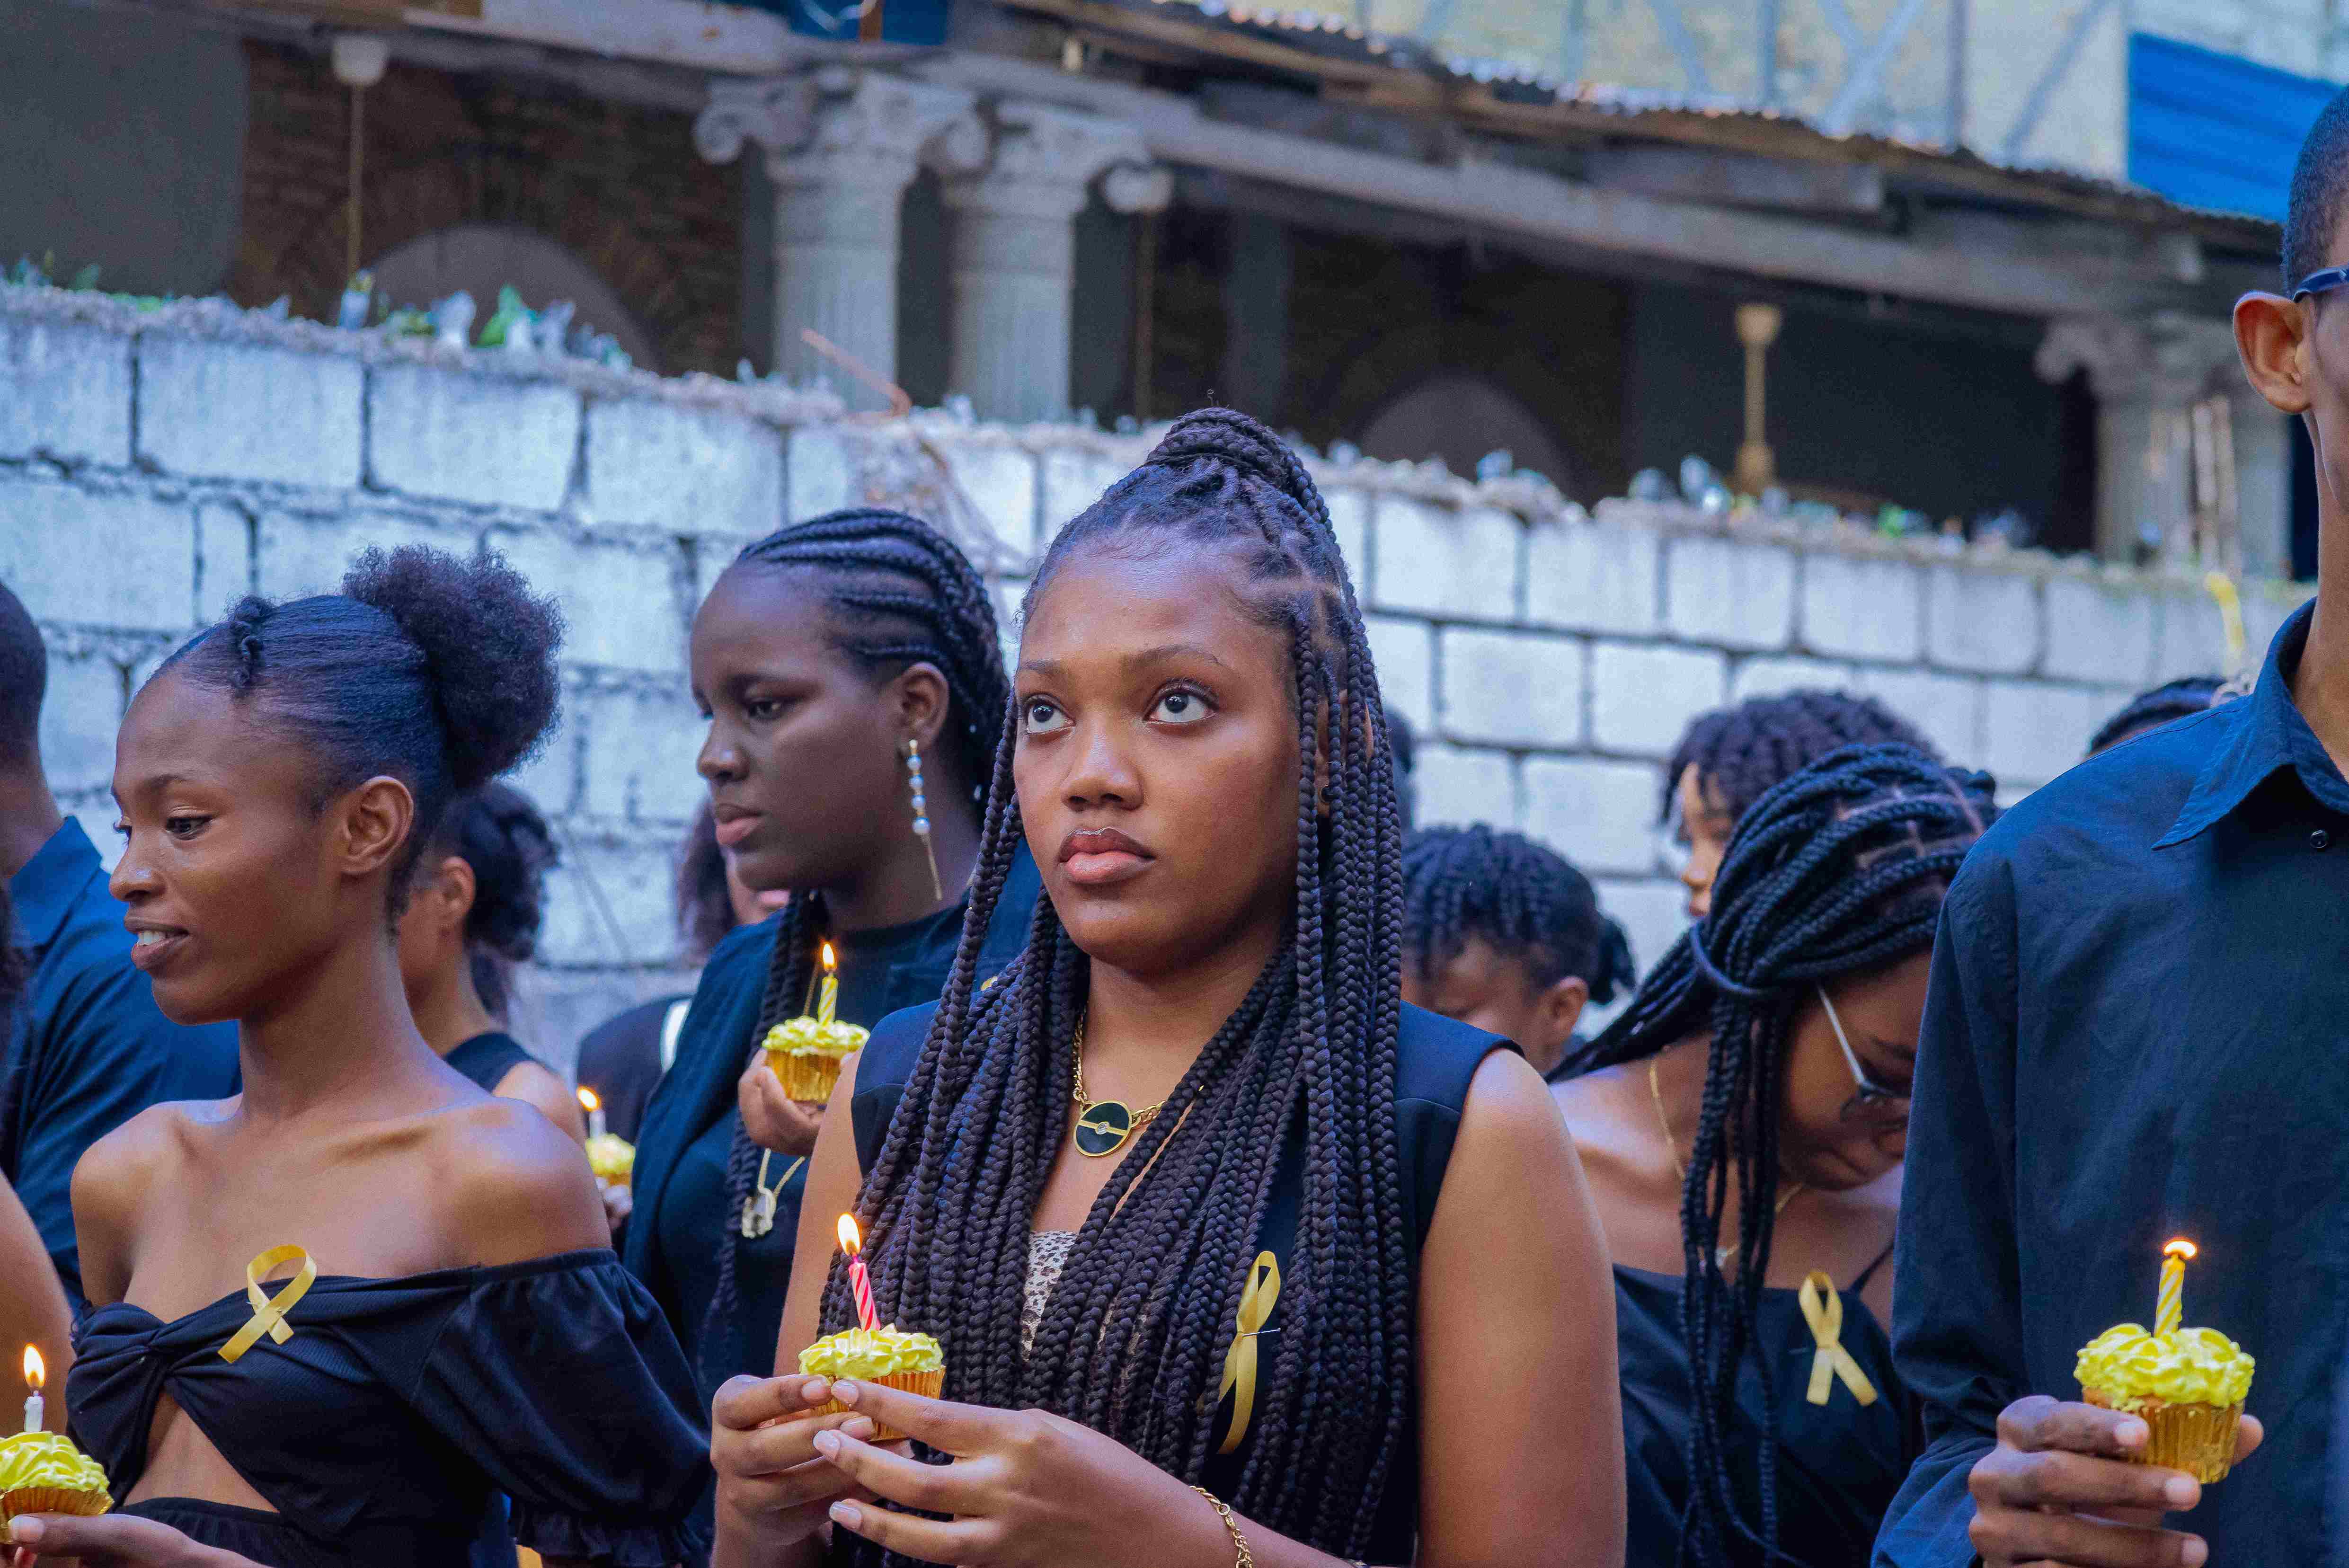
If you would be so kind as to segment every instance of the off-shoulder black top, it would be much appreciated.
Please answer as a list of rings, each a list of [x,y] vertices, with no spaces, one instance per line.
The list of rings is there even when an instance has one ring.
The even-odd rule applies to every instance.
[[[690,1373],[659,1309],[607,1248],[594,1248],[509,1265],[450,1269],[390,1279],[321,1275],[286,1315],[292,1335],[282,1344],[264,1336],[233,1364],[219,1350],[254,1315],[242,1291],[169,1323],[123,1301],[94,1308],[78,1326],[68,1390],[74,1436],[106,1468],[117,1498],[137,1487],[159,1399],[167,1393],[275,1513],[181,1498],[150,1498],[128,1509],[275,1568],[396,1568],[463,1562],[490,1519],[495,1493],[511,1496],[512,1538],[547,1556],[641,1568],[698,1560],[707,1545],[687,1521],[707,1478],[707,1439]]]

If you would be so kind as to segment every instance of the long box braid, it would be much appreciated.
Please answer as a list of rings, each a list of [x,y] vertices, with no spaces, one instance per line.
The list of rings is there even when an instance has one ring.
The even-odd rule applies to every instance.
[[[1137,531],[1245,550],[1250,608],[1290,639],[1296,676],[1298,864],[1294,933],[1142,1133],[1094,1203],[1028,1356],[1019,1341],[1030,1220],[1067,1127],[1074,1030],[1085,1006],[1090,963],[1042,900],[1024,954],[981,993],[975,963],[1021,833],[1009,725],[996,753],[987,824],[962,943],[936,1016],[857,1202],[883,1316],[945,1343],[949,1398],[1001,1408],[1044,1407],[1105,1432],[1182,1480],[1201,1479],[1215,1439],[1219,1373],[1287,1136],[1302,1121],[1305,1152],[1297,1257],[1282,1259],[1284,1326],[1232,1505],[1273,1528],[1343,1556],[1361,1551],[1404,1436],[1413,1404],[1413,1277],[1393,1112],[1400,976],[1401,832],[1390,743],[1362,619],[1322,500],[1295,456],[1260,424],[1215,408],[1179,420],[1151,458],[1060,533],[1030,591],[1030,603],[1071,553]],[[827,1329],[854,1321],[851,1295],[836,1259],[823,1309]],[[896,1562],[868,1542],[841,1538],[833,1550],[857,1564]]]

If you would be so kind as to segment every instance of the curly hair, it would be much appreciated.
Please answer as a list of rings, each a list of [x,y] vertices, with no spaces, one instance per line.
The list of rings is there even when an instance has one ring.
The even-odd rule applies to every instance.
[[[2110,717],[2094,733],[2085,754],[2092,757],[2139,734],[2216,706],[2227,683],[2218,675],[2205,675],[2178,678],[2140,693]]]
[[[1481,938],[1501,954],[1523,963],[1535,985],[1545,988],[1571,975],[1588,982],[1591,1002],[1605,1006],[1637,979],[1629,942],[1620,925],[1601,913],[1594,888],[1587,877],[1558,853],[1521,834],[1478,825],[1422,829],[1408,835],[1403,851],[1405,956],[1412,968],[1423,977],[1457,957],[1469,939]]]
[[[1260,424],[1231,410],[1204,409],[1179,419],[1150,457],[1059,533],[1028,595],[1033,607],[1065,563],[1139,534],[1157,548],[1236,553],[1245,606],[1290,646],[1299,756],[1295,811],[1297,865],[1290,937],[1143,1130],[1095,1202],[1028,1354],[1020,1343],[1021,1305],[1030,1218],[1068,1126],[1075,1033],[1086,1002],[1091,965],[1046,899],[1038,903],[1026,952],[981,991],[976,964],[1021,834],[1010,735],[1000,743],[971,904],[948,985],[856,1203],[884,1317],[927,1326],[953,1346],[947,1397],[999,1408],[1042,1407],[1108,1434],[1180,1480],[1200,1480],[1215,1444],[1218,1371],[1290,1129],[1304,1129],[1297,1255],[1282,1264],[1287,1310],[1232,1506],[1328,1553],[1359,1556],[1410,1432],[1415,1315],[1394,1110],[1400,1008],[1402,873],[1395,769],[1363,621],[1322,499],[1293,452]],[[828,1328],[854,1321],[847,1278],[835,1261],[823,1308]],[[867,1542],[841,1538],[833,1556],[860,1565],[892,1561]]]
[[[1757,697],[1701,714],[1690,722],[1664,771],[1658,820],[1668,820],[1682,775],[1692,767],[1710,801],[1734,821],[1771,789],[1821,757],[1847,745],[1900,744],[1941,761],[1938,749],[1914,727],[1873,698],[1847,692],[1806,688]]]
[[[510,968],[532,958],[543,919],[545,874],[560,861],[559,851],[546,820],[528,796],[506,783],[492,782],[456,799],[435,839],[433,852],[462,859],[473,871],[476,894],[463,928],[472,978],[483,1006],[496,1017],[505,1018],[511,996]]]

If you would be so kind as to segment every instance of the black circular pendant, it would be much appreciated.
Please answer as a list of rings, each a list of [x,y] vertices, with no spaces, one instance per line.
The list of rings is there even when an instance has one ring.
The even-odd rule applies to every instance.
[[[1074,1140],[1079,1152],[1089,1157],[1099,1158],[1114,1153],[1130,1137],[1133,1129],[1133,1119],[1128,1107],[1122,1101],[1111,1099],[1092,1103],[1081,1108],[1074,1130]]]

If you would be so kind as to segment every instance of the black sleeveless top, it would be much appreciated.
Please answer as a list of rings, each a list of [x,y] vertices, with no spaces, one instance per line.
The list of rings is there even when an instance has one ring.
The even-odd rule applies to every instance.
[[[693,1381],[658,1308],[608,1250],[598,1247],[509,1265],[452,1269],[390,1279],[321,1275],[287,1314],[288,1340],[263,1338],[232,1365],[218,1352],[253,1315],[242,1291],[167,1324],[128,1302],[98,1306],[78,1325],[67,1390],[74,1435],[124,1497],[140,1482],[158,1401],[166,1393],[275,1512],[180,1498],[152,1498],[128,1509],[274,1568],[398,1568],[461,1562],[497,1525],[495,1493],[512,1498],[512,1537],[549,1557],[584,1558],[617,1568],[658,1568],[698,1558],[708,1542],[688,1521],[707,1478],[707,1437]]]
[[[443,1059],[447,1064],[484,1091],[495,1095],[499,1084],[512,1068],[524,1063],[543,1064],[509,1035],[495,1030],[471,1037],[451,1049]]]
[[[1515,1047],[1497,1037],[1405,1004],[1402,1006],[1397,1053],[1395,1109],[1402,1195],[1411,1234],[1415,1300],[1418,1257],[1425,1243],[1472,1078],[1488,1053]],[[871,1171],[936,1010],[934,1004],[892,1015],[877,1026],[858,1062],[853,1112],[860,1170]],[[1391,1466],[1366,1558],[1372,1563],[1410,1563],[1415,1552],[1419,1495],[1416,1397],[1403,1443]],[[1303,1192],[1304,1131],[1293,1119],[1257,1243],[1285,1263],[1293,1253]],[[1222,1497],[1235,1492],[1252,1451],[1252,1435],[1228,1455],[1211,1454],[1200,1483]],[[1282,1294],[1267,1321],[1264,1336],[1279,1334],[1288,1309],[1288,1295]],[[1224,1398],[1212,1449],[1220,1448],[1232,1418],[1232,1398]],[[952,1346],[947,1346],[947,1398],[957,1398]]]
[[[1844,1291],[1840,1339],[1879,1396],[1864,1408],[1840,1378],[1830,1384],[1826,1404],[1813,1406],[1806,1397],[1817,1345],[1793,1289],[1764,1290],[1754,1331],[1757,1350],[1769,1358],[1775,1385],[1779,1548],[1807,1568],[1868,1568],[1879,1522],[1922,1445],[1917,1404],[1897,1377],[1889,1336],[1859,1295],[1883,1257]],[[1683,1279],[1618,1264],[1614,1269],[1627,1477],[1627,1568],[1675,1568],[1690,1489],[1687,1463],[1692,1394],[1681,1324]],[[1750,1360],[1741,1368],[1731,1448],[1741,1462],[1737,1489],[1745,1518],[1759,1521],[1760,1476],[1755,1456],[1764,1409],[1761,1374]]]

